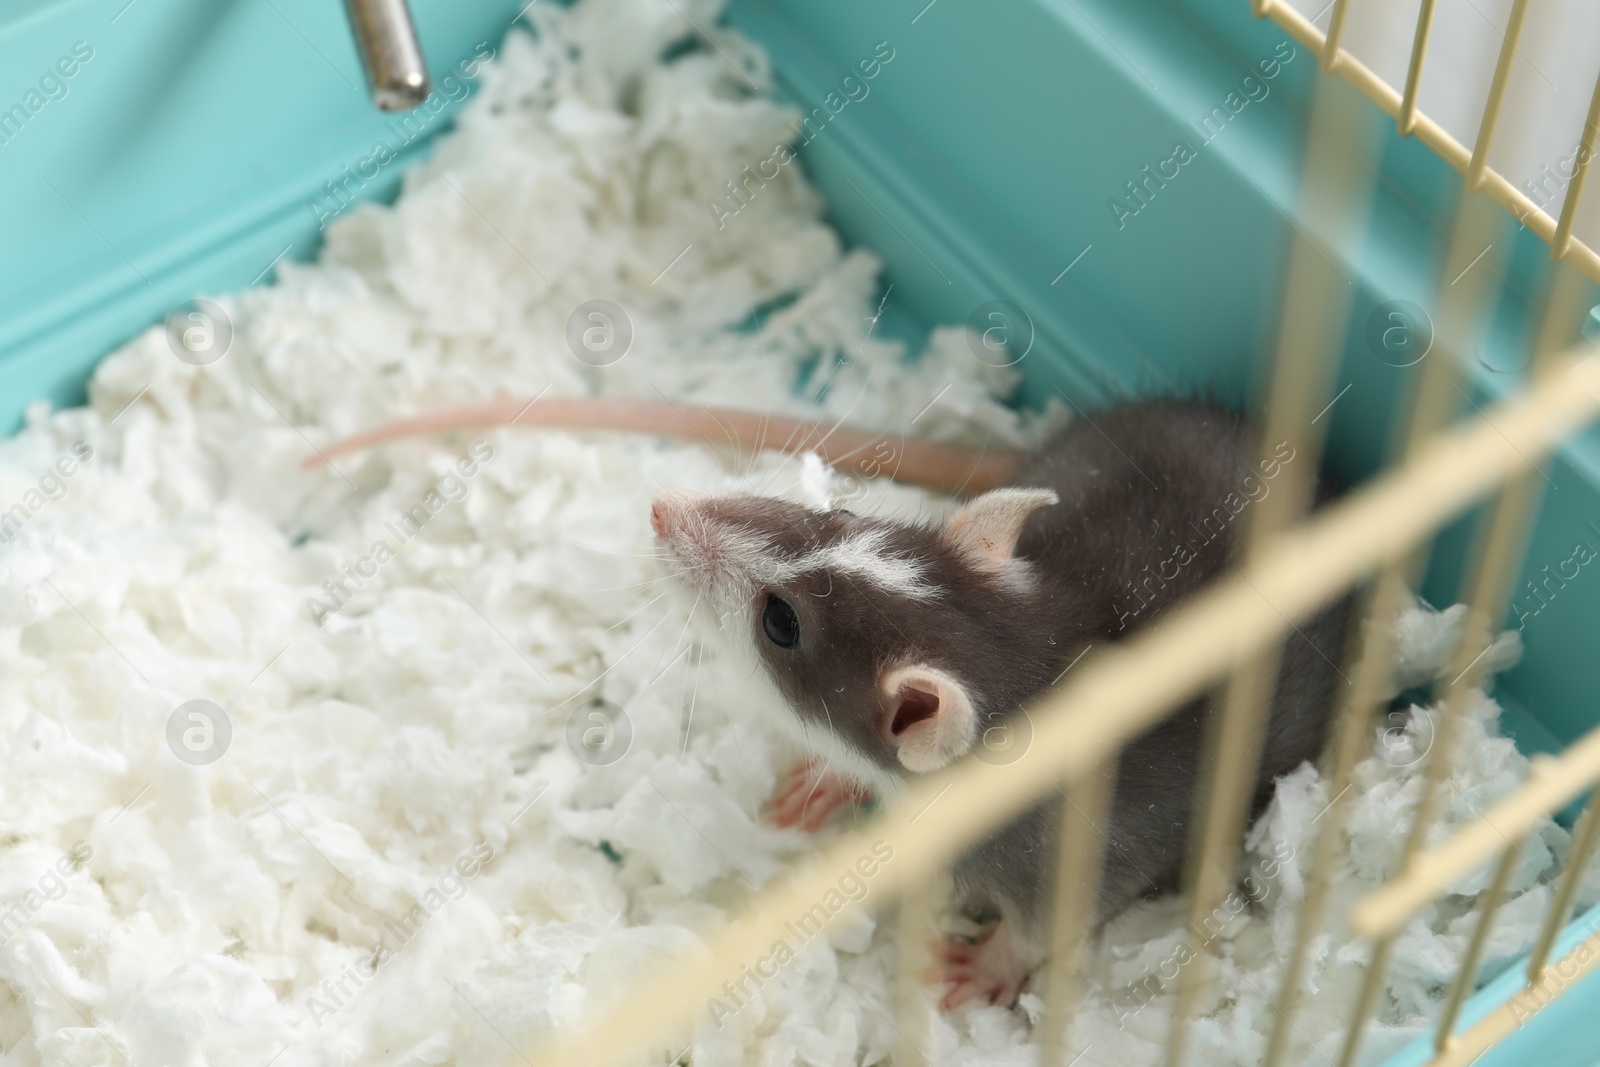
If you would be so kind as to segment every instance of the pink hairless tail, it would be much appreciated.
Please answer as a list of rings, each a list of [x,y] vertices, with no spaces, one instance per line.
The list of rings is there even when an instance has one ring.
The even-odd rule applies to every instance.
[[[980,493],[1008,483],[1020,466],[1024,454],[1015,450],[980,448],[881,435],[842,426],[835,427],[797,419],[729,409],[696,407],[664,402],[603,398],[568,398],[530,401],[506,399],[452,408],[395,421],[330,445],[301,463],[308,470],[345,454],[406,437],[467,429],[514,425],[642,433],[735,449],[748,454],[768,447],[786,453],[816,452],[829,465],[870,477],[884,475],[897,481],[947,493]]]

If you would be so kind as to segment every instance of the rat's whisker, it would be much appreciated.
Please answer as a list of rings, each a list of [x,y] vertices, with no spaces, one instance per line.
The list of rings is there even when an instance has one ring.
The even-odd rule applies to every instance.
[[[694,613],[700,601],[699,594],[684,616],[684,623],[671,647],[673,652],[672,662],[676,662],[679,656],[679,650],[690,647],[685,641]],[[664,669],[653,678],[651,684],[665,673]],[[658,656],[658,666],[660,661]]]
[[[686,758],[687,750],[691,737],[693,722],[693,717],[698,695],[698,682],[700,675],[699,670],[691,670],[685,678],[693,678],[693,685],[691,690],[683,743],[682,749],[680,753],[680,771],[683,762]]]
[[[786,437],[782,445],[776,451],[787,453],[802,433],[807,430],[815,428],[813,423],[797,422]],[[774,410],[769,407],[765,415],[769,425]]]
[[[611,632],[664,598],[669,595],[670,589],[660,593],[650,600],[615,622],[605,627],[601,632]]]
[[[692,645],[683,645],[667,662],[646,684],[642,689],[648,689],[656,684],[692,649]]]
[[[821,771],[815,775],[811,788],[808,792],[805,800],[801,807],[803,821],[805,811],[809,808],[810,802],[822,784],[823,780],[831,766],[831,758],[825,760]]]
[[[600,587],[588,589],[579,589],[563,590],[564,595],[581,596],[597,593],[641,589],[654,585],[674,580],[680,577],[681,573],[671,573],[636,583],[625,585],[609,587]]]
[[[861,390],[855,399],[830,429],[814,442],[808,450],[823,455],[822,448],[826,443],[845,423],[867,393],[871,381],[874,368],[869,367]],[[759,492],[766,493],[771,485],[782,471],[781,467]]]
[[[637,553],[603,548],[561,538],[561,543],[599,554],[602,554],[632,558],[661,560],[672,558],[668,555],[653,553]]]

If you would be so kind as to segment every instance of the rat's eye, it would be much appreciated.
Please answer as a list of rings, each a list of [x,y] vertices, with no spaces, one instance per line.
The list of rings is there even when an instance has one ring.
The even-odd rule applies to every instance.
[[[798,617],[789,603],[774,595],[769,595],[763,613],[763,627],[767,638],[780,648],[791,649],[797,645],[800,637],[800,625]]]

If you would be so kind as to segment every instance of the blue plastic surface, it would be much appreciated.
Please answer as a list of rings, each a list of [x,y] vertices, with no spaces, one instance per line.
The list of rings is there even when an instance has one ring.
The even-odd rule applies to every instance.
[[[10,432],[27,402],[44,396],[59,404],[81,402],[83,380],[105,352],[196,294],[225,292],[270,279],[278,258],[310,259],[327,216],[352,199],[393,196],[405,164],[421,155],[468,89],[459,67],[496,48],[524,3],[412,0],[434,81],[435,97],[404,117],[380,113],[371,106],[342,4],[328,0],[14,0],[0,5],[0,205],[0,388],[0,429]],[[394,162],[359,173],[380,141],[396,153]]]
[[[893,292],[886,324],[913,340],[933,324],[966,321],[985,300],[1007,299],[1025,308],[1037,334],[1023,369],[1027,403],[1060,393],[1084,408],[1138,392],[1200,390],[1239,397],[1273,341],[1315,59],[1240,0],[969,0],[732,0],[727,20],[768,47],[783,93],[805,112],[824,111],[801,155],[843,235],[880,253]],[[499,43],[526,0],[411,0],[440,97],[405,121],[371,109],[341,4],[326,0],[0,0],[0,318],[0,420],[9,431],[30,400],[76,403],[94,361],[187,298],[270,280],[274,262],[312,257],[333,181],[357,198],[392,197],[405,163],[422,155],[457,103],[445,76]],[[1381,463],[1391,417],[1418,373],[1379,360],[1365,334],[1377,305],[1396,298],[1434,307],[1444,238],[1462,183],[1441,159],[1389,129],[1382,135],[1381,170],[1371,222],[1338,265],[1354,286],[1354,311],[1330,418],[1330,465],[1354,481]],[[1523,619],[1528,655],[1500,684],[1512,730],[1527,750],[1563,746],[1599,721],[1600,574],[1587,567]],[[1542,581],[1583,539],[1600,550],[1600,437],[1589,432],[1542,470],[1549,482],[1523,579]],[[1479,404],[1514,381],[1548,263],[1547,248],[1507,221],[1504,270],[1486,259],[1500,291],[1476,372]],[[1581,983],[1486,1062],[1590,1067],[1600,1059],[1600,982]],[[1464,521],[1439,541],[1425,589],[1432,601],[1451,601],[1471,527]],[[863,98],[839,106],[841,80],[881,44],[894,52]],[[370,177],[346,181],[381,141],[399,157]],[[1474,1000],[1474,1012],[1497,996],[1493,982]],[[1194,152],[1172,172],[1179,141]],[[27,117],[3,124],[19,102]]]

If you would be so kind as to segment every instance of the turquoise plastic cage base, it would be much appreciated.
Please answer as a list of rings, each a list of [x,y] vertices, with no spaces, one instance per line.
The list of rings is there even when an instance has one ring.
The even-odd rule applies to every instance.
[[[981,302],[1006,298],[1025,308],[1036,329],[1023,400],[1036,403],[1059,389],[1084,407],[1137,393],[1202,389],[1239,397],[1269,346],[1276,322],[1315,59],[1240,0],[918,0],[732,0],[727,20],[768,48],[783,94],[809,112],[882,40],[896,51],[863,100],[846,104],[799,153],[844,236],[879,253],[895,296],[883,326],[915,343],[934,324],[965,321]],[[268,281],[277,262],[312,258],[321,236],[315,201],[382,142],[399,158],[346,190],[359,199],[391,199],[404,165],[424,154],[458,102],[442,79],[502,39],[524,0],[411,0],[439,96],[404,124],[371,108],[341,5],[314,0],[0,0],[0,109],[12,107],[61,59],[90,51],[55,97],[0,134],[0,419],[12,430],[29,402],[79,403],[94,362],[184,300]],[[1357,292],[1330,425],[1329,462],[1351,481],[1379,467],[1395,407],[1417,369],[1390,367],[1369,348],[1365,326],[1379,304],[1396,298],[1434,307],[1444,237],[1462,181],[1417,141],[1398,138],[1374,107],[1384,133],[1376,200],[1359,256],[1339,264]],[[1600,579],[1581,577],[1526,625],[1526,658],[1497,684],[1510,731],[1526,752],[1557,750],[1599,721],[1600,661],[1590,647],[1600,621]],[[1560,491],[1545,494],[1522,578],[1567,558],[1578,537],[1600,544],[1599,432],[1573,441],[1544,471]],[[1479,403],[1516,382],[1534,301],[1549,270],[1548,249],[1525,230],[1512,235],[1512,251],[1474,373]],[[1591,976],[1478,1062],[1485,1066],[1591,1067],[1600,1061],[1600,978]],[[1441,538],[1423,591],[1435,603],[1452,602],[1470,525],[1461,521]],[[1267,88],[1213,136],[1196,125],[1266,61],[1277,64]],[[1110,204],[1172,155],[1179,140],[1196,152],[1133,213]],[[1484,985],[1465,1013],[1469,1023],[1513,992],[1514,970]],[[1422,1042],[1389,1060],[1393,1066],[1426,1062]],[[1594,913],[1566,938],[1600,925]]]

